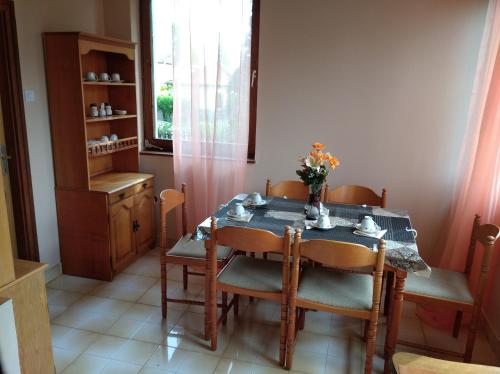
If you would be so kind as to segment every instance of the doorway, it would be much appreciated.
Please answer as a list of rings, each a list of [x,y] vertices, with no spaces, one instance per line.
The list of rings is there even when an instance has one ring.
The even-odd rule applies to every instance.
[[[26,129],[22,91],[14,7],[14,2],[10,0],[0,0],[0,77],[0,104],[1,108],[0,119],[2,123],[0,137],[0,147],[4,146],[0,157],[1,177],[6,191],[7,211],[10,216],[9,223],[13,222],[9,228],[13,233],[11,237],[15,253],[18,258],[33,261],[39,261],[39,257],[33,199]]]

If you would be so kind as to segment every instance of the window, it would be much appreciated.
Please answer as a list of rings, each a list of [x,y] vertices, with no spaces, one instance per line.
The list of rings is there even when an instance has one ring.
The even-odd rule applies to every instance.
[[[173,93],[172,34],[172,21],[169,17],[173,4],[173,0],[145,0],[140,2],[141,24],[141,40],[143,107],[144,137],[151,145],[157,147],[166,152],[172,152],[172,119],[174,98]],[[251,81],[248,150],[248,161],[253,161],[255,157],[255,144],[257,91],[258,51],[260,0],[253,0],[252,11]]]

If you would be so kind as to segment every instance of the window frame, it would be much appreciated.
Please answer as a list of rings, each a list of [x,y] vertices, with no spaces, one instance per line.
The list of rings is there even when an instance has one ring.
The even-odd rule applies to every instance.
[[[149,141],[149,143],[162,149],[156,151],[145,148],[144,153],[149,153],[153,152],[160,153],[173,154],[173,141],[165,139],[158,139],[154,137],[154,106],[153,73],[152,38],[152,0],[139,0],[140,24],[140,37],[142,92],[142,99],[143,133],[144,139]],[[260,0],[252,0],[252,15],[251,26],[252,30],[251,45],[250,88],[249,113],[248,162],[255,162],[256,134],[257,106],[258,74],[259,44],[260,8]]]

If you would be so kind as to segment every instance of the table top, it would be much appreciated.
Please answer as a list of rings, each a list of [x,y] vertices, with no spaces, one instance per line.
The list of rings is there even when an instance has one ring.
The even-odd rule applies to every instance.
[[[354,225],[359,222],[365,216],[372,216],[374,221],[383,229],[388,230],[383,237],[386,245],[386,262],[395,268],[424,275],[430,274],[430,268],[419,255],[408,212],[403,211],[363,205],[331,204],[323,204],[329,211],[330,219],[335,227],[329,230],[305,229],[304,201],[295,200],[276,197],[265,197],[267,205],[255,208],[246,207],[254,215],[249,222],[236,221],[229,219],[227,212],[234,207],[235,203],[244,201],[246,194],[239,194],[228,203],[221,206],[214,216],[218,218],[217,224],[218,228],[226,226],[242,226],[268,230],[279,236],[283,235],[285,226],[303,229],[302,240],[319,239],[342,241],[364,245],[370,248],[376,248],[378,239],[354,234]],[[210,238],[210,217],[197,227],[194,239],[205,240]]]

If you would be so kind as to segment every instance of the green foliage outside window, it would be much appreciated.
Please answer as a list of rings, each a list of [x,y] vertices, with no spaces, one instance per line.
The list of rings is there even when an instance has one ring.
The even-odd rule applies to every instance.
[[[167,82],[160,87],[160,95],[157,96],[157,116],[156,127],[157,137],[160,139],[172,139],[173,130],[172,127],[173,105],[173,82]]]

